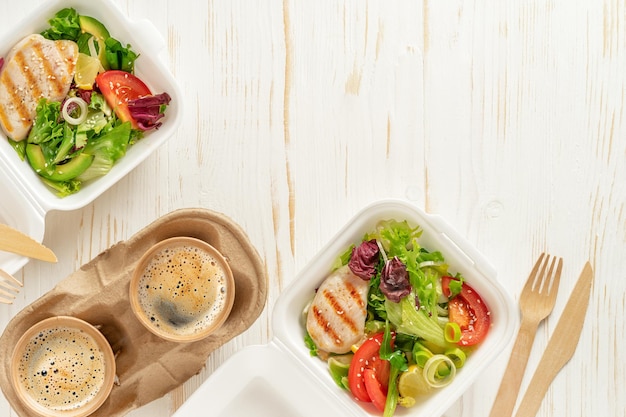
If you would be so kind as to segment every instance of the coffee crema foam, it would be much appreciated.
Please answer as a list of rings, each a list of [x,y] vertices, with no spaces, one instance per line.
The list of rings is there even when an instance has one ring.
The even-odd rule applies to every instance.
[[[226,289],[226,273],[219,261],[203,249],[190,245],[180,245],[182,246],[165,248],[155,254],[148,263],[139,280],[138,289],[138,298],[141,308],[148,319],[163,332],[176,336],[184,336],[193,335],[209,327],[219,318],[220,314],[226,307],[227,296]]]
[[[42,406],[50,410],[59,411],[67,411],[77,409],[82,407],[94,398],[103,387],[105,376],[105,357],[103,352],[92,337],[83,330],[66,327],[59,327],[43,330],[37,334],[27,343],[19,361],[18,370],[19,381],[30,397]]]

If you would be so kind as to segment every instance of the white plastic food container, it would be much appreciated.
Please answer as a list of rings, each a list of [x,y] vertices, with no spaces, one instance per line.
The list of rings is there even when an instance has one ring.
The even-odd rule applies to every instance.
[[[0,129],[0,221],[27,234],[40,243],[44,238],[46,213],[52,210],[74,210],[87,205],[127,174],[144,160],[176,131],[182,119],[182,96],[180,88],[167,67],[167,53],[165,40],[149,20],[131,21],[122,12],[116,4],[106,0],[54,0],[45,2],[35,11],[0,36],[0,56],[5,57],[11,48],[25,36],[45,30],[49,26],[48,21],[57,11],[72,6],[80,14],[94,17],[105,25],[113,37],[125,45],[129,43],[140,56],[135,63],[135,74],[146,83],[153,93],[167,92],[172,98],[160,128],[147,133],[144,138],[129,148],[125,156],[119,160],[108,174],[84,184],[81,191],[61,199],[45,186],[27,162],[21,160],[6,139],[4,132]],[[0,267],[13,275],[28,262],[28,258],[0,251]]]
[[[406,220],[412,225],[419,225],[424,230],[419,244],[431,251],[442,251],[452,273],[461,272],[468,283],[480,293],[491,310],[492,326],[485,340],[470,356],[451,384],[437,391],[425,401],[412,408],[397,407],[395,416],[434,417],[442,415],[470,386],[487,366],[503,351],[511,340],[518,325],[518,314],[514,302],[495,279],[496,273],[485,258],[438,216],[427,214],[403,201],[385,200],[366,207],[347,224],[295,279],[279,298],[274,309],[272,322],[274,337],[267,345],[247,347],[238,352],[214,372],[177,412],[174,417],[187,417],[205,415],[209,411],[215,417],[270,417],[281,416],[304,417],[335,416],[382,416],[371,404],[356,402],[349,393],[340,389],[331,378],[326,363],[315,357],[311,357],[304,341],[303,307],[312,299],[315,290],[329,274],[334,260],[352,244],[358,244],[366,232],[373,230],[378,221],[387,219]]]

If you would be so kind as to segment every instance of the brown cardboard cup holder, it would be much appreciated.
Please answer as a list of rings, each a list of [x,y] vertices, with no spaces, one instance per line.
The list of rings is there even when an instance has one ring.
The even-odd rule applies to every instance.
[[[11,406],[21,415],[27,415],[11,384],[11,359],[13,348],[23,333],[36,323],[52,316],[74,316],[98,327],[117,355],[116,362],[118,382],[113,388],[108,399],[92,416],[121,416],[166,394],[200,371],[213,351],[248,328],[261,314],[267,298],[267,277],[263,262],[241,228],[226,216],[206,209],[191,208],[176,210],[158,219],[127,240],[114,245],[57,284],[57,286],[17,314],[8,325],[0,339],[0,357],[1,361],[0,386]],[[143,254],[158,242],[175,236],[188,236],[205,241],[218,250],[226,259],[232,271],[235,283],[235,300],[229,316],[219,329],[206,338],[196,342],[180,343],[165,340],[148,331],[138,320],[131,309],[129,297],[129,283],[136,265]]]

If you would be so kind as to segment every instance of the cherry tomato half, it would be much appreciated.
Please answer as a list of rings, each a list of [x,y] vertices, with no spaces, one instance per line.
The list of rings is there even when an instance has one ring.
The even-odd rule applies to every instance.
[[[150,89],[136,76],[127,72],[119,70],[110,70],[99,74],[96,78],[96,83],[106,100],[108,104],[115,112],[119,119],[124,122],[130,121],[134,129],[138,128],[136,121],[133,119],[128,108],[128,101],[152,95]]]
[[[352,359],[348,374],[348,381],[351,392],[358,400],[378,404],[382,401],[383,407],[386,400],[386,394],[390,371],[390,366],[389,362],[380,358],[380,349],[384,333],[380,332],[367,339],[357,350]],[[365,380],[366,370],[371,379],[372,375],[376,381],[369,381],[366,385]]]
[[[489,309],[479,294],[470,286],[463,281],[461,292],[450,299],[448,304],[449,320],[459,325],[461,332],[461,337],[458,344],[462,346],[471,346],[482,342],[486,336],[489,330],[491,322]],[[450,292],[449,285],[451,280],[456,279],[445,275],[442,279],[442,286],[443,294],[450,298]]]

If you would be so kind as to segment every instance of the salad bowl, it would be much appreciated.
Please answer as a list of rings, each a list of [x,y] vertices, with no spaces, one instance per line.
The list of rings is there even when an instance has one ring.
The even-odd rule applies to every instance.
[[[305,328],[303,311],[324,279],[328,276],[337,257],[353,244],[358,244],[367,232],[373,230],[379,221],[393,219],[421,226],[420,246],[432,251],[441,251],[451,271],[461,272],[468,283],[481,294],[491,312],[491,327],[486,337],[471,354],[450,385],[435,391],[412,408],[397,407],[394,416],[433,417],[442,415],[471,385],[476,379],[510,343],[519,320],[515,304],[496,279],[496,272],[486,259],[444,221],[441,217],[425,213],[417,207],[400,200],[383,200],[366,207],[338,232],[322,250],[295,278],[278,299],[272,314],[273,339],[265,345],[247,347],[237,353],[215,371],[176,413],[175,417],[197,416],[210,403],[213,415],[226,417],[255,415],[260,417],[280,415],[310,417],[322,415],[365,416],[382,416],[371,403],[358,402],[347,392],[337,386],[330,375],[327,363],[310,355],[309,349],[305,344]]]
[[[4,133],[0,129],[0,192],[4,198],[0,210],[0,221],[25,233],[39,242],[43,241],[46,213],[52,210],[67,211],[81,208],[90,203],[134,169],[175,133],[181,121],[183,109],[180,88],[167,66],[167,53],[166,44],[161,34],[148,20],[131,21],[114,2],[107,0],[82,1],[78,0],[54,0],[45,2],[35,11],[21,20],[12,28],[0,33],[0,57],[6,57],[10,49],[25,36],[43,31],[48,25],[48,20],[63,8],[74,8],[81,14],[93,17],[106,26],[112,36],[131,47],[139,56],[135,64],[135,73],[154,93],[167,92],[171,98],[161,127],[146,134],[144,138],[136,142],[106,175],[86,182],[79,192],[60,198],[44,184],[27,162],[23,161],[9,143]],[[10,273],[15,273],[27,263],[29,259],[16,255],[0,252],[0,267]]]

